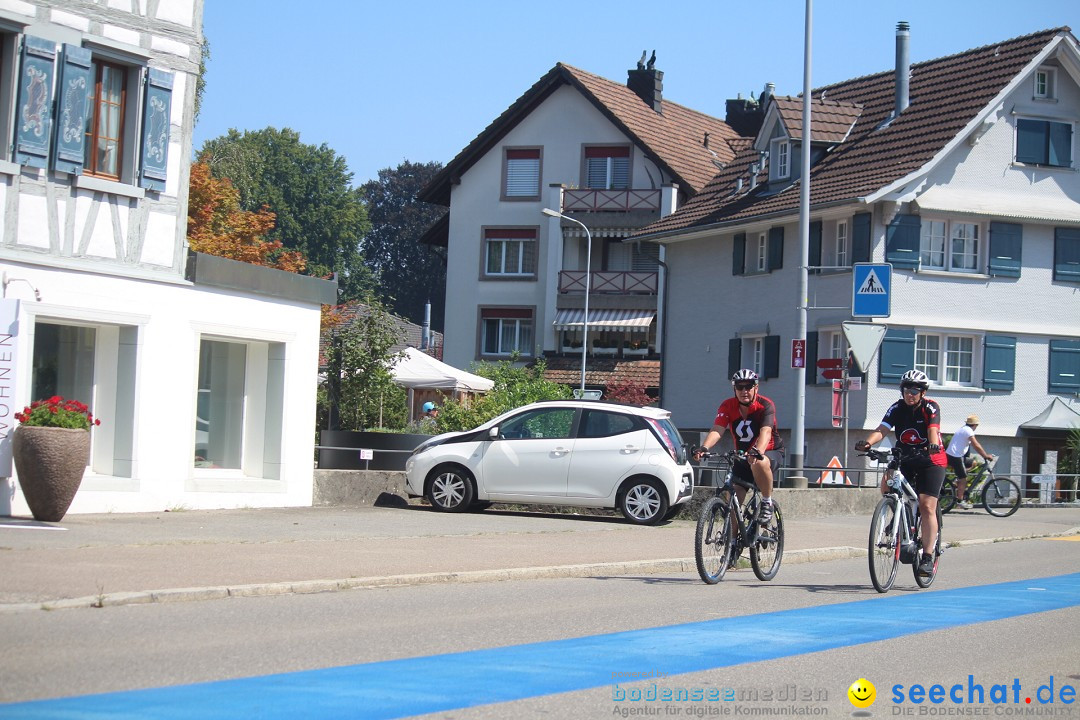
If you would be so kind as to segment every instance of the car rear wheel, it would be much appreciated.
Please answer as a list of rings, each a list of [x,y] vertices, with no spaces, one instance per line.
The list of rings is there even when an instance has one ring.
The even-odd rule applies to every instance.
[[[665,489],[661,483],[654,479],[637,479],[629,481],[618,497],[618,507],[623,516],[633,523],[647,525],[655,524],[663,520],[668,511],[668,502]]]
[[[444,512],[461,512],[467,510],[472,503],[475,494],[473,479],[470,474],[458,467],[445,467],[437,470],[429,481],[426,496],[434,509]]]

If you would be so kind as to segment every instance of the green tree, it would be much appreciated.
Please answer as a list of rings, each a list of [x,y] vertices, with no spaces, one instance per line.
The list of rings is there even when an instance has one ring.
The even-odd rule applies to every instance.
[[[566,399],[572,396],[571,388],[544,379],[543,375],[547,364],[541,359],[528,368],[515,365],[516,357],[509,360],[493,363],[484,361],[474,365],[470,372],[495,381],[494,388],[484,395],[470,399],[466,402],[449,401],[441,405],[438,421],[438,432],[466,430],[477,426],[498,415],[518,407],[542,400]]]
[[[371,228],[360,244],[366,266],[373,272],[378,282],[378,293],[385,304],[396,314],[407,318],[418,324],[423,323],[425,304],[430,300],[432,307],[432,328],[440,332],[444,326],[446,259],[444,248],[422,244],[419,238],[445,213],[445,209],[419,201],[417,197],[420,191],[443,166],[435,161],[423,164],[404,161],[395,168],[379,170],[378,178],[361,186]]]
[[[392,347],[404,341],[397,326],[377,300],[370,298],[365,304],[365,309],[351,324],[334,329],[327,350],[327,363],[329,368],[328,391],[324,397],[327,404],[333,403],[335,371],[340,378],[337,403],[341,430],[361,430],[375,428],[403,429],[408,421],[407,396],[405,390],[394,383],[391,368],[403,353],[391,351]],[[330,410],[324,406],[320,414],[325,418]]]
[[[341,301],[362,298],[373,285],[370,273],[364,266],[360,252],[360,240],[369,228],[360,190],[351,187],[353,175],[348,171],[345,160],[324,144],[318,147],[301,143],[299,134],[292,129],[268,129],[240,132],[232,128],[226,135],[206,141],[200,151],[200,159],[208,163],[215,178],[228,178],[239,192],[241,210],[256,211],[265,206],[276,215],[276,226],[267,236],[268,241],[280,241],[286,250],[299,250],[308,259],[308,274],[324,277],[337,272]]]
[[[211,58],[210,44],[208,39],[204,36],[200,51],[199,71],[196,80],[196,84],[193,121],[197,122],[201,109],[201,103],[205,92],[206,84],[207,61]]]

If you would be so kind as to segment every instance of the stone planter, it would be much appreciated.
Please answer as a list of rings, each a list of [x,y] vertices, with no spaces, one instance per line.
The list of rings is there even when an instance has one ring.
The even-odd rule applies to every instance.
[[[20,487],[34,518],[39,521],[58,522],[64,517],[79,487],[89,460],[90,448],[90,432],[86,430],[20,425],[14,432],[12,451]]]

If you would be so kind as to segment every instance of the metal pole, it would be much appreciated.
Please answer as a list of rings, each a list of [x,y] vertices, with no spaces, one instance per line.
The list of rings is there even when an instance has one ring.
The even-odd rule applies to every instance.
[[[586,375],[589,300],[591,281],[591,248],[592,242],[591,233],[586,225],[578,220],[548,208],[544,208],[541,213],[553,217],[558,217],[577,224],[585,231],[587,240],[586,257],[586,269],[584,299],[584,309],[581,366],[580,389],[581,397],[584,398]]]
[[[795,337],[806,338],[807,330],[809,239],[809,205],[811,118],[811,48],[812,26],[812,0],[806,0],[805,11],[805,31],[801,165],[799,225],[800,223],[800,252],[798,294],[798,319]],[[805,391],[806,367],[796,368],[796,397],[795,422],[792,433],[792,446],[791,465],[796,477],[803,478],[805,434]]]

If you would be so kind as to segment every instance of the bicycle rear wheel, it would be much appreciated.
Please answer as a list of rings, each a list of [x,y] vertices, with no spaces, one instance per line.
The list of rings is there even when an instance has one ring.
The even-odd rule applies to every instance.
[[[916,520],[916,547],[919,548],[913,567],[915,581],[920,588],[927,588],[935,581],[939,566],[939,560],[942,553],[942,533],[943,519],[940,505],[937,509],[937,518],[938,530],[934,547],[934,563],[932,573],[928,576],[921,576],[918,570],[920,561],[923,554],[921,540],[922,529],[921,520]]]
[[[952,480],[948,479],[944,481],[939,498],[939,506],[942,512],[947,514],[956,506],[955,486]]]
[[[722,580],[726,573],[731,552],[731,520],[725,504],[719,496],[708,499],[700,510],[695,537],[695,558],[699,576],[706,584],[715,584]]]
[[[868,547],[870,577],[875,589],[880,593],[888,592],[895,580],[899,563],[899,547],[898,538],[892,534],[894,521],[900,505],[895,497],[884,497],[879,502],[874,512],[871,523]]]
[[[1019,487],[1014,481],[1004,478],[995,478],[991,476],[984,487],[982,493],[982,503],[986,511],[992,515],[999,517],[1007,517],[1016,512],[1021,503],[1021,496]]]
[[[776,576],[782,560],[784,537],[784,531],[782,514],[778,503],[773,499],[773,518],[765,525],[759,526],[758,535],[753,545],[750,549],[750,559],[753,570],[759,580],[768,581]]]

